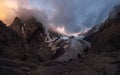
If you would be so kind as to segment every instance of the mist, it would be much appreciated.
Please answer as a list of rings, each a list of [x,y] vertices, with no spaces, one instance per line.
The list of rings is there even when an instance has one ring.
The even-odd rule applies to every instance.
[[[54,10],[52,20],[51,18],[51,23],[54,25],[62,26],[63,25],[67,31],[68,32],[72,33],[76,32],[83,31],[86,29],[90,28],[94,25],[96,25],[101,24],[108,15],[114,6],[118,4],[120,1],[118,0],[98,0],[100,1],[92,0],[58,0],[60,1],[56,0],[46,0],[42,2],[47,3],[51,3],[51,7],[55,9],[52,10]]]
[[[86,29],[90,28],[95,25],[101,24],[105,19],[113,8],[116,5],[120,3],[120,0],[98,0],[100,1],[92,0],[0,0],[0,12],[1,10],[0,16],[0,20],[3,20],[8,26],[12,23],[13,19],[17,16],[25,20],[30,19],[28,18],[35,17],[38,21],[42,22],[46,27],[52,26],[51,25],[60,27],[64,26],[67,33],[74,33],[86,30]]]

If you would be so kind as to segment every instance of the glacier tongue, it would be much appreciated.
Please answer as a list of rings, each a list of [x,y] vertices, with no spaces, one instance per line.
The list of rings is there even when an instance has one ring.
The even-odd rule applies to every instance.
[[[69,60],[73,60],[78,58],[78,55],[84,56],[84,50],[88,48],[89,46],[90,48],[90,44],[89,43],[84,41],[85,40],[82,40],[78,41],[80,40],[74,39],[69,39],[68,38],[69,42],[66,47],[64,45],[65,49],[64,47],[64,53],[56,59],[54,60],[62,62],[68,62]],[[82,42],[83,42],[85,43],[83,44]],[[82,41],[81,43],[80,41],[81,41]]]
[[[49,32],[47,32],[46,42],[47,42],[49,47],[51,47],[51,52],[52,50],[54,54],[52,58],[56,61],[61,62],[67,62],[71,60],[74,60],[78,58],[78,55],[83,56],[84,56],[84,50],[85,50],[91,47],[90,43],[82,39],[84,38],[80,37],[75,38],[77,37],[74,37],[70,38],[72,37],[62,36],[61,38],[53,37],[55,38],[50,38]]]

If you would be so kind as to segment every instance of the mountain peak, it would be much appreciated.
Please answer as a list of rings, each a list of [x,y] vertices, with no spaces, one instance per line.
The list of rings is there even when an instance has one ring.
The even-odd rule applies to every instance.
[[[11,27],[22,27],[24,25],[21,20],[20,18],[16,17],[11,25]]]
[[[12,29],[17,32],[20,36],[24,34],[23,33],[22,29],[24,25],[21,20],[20,18],[16,17],[10,27]]]
[[[15,23],[21,22],[21,19],[19,17],[15,17],[14,21],[12,22]]]

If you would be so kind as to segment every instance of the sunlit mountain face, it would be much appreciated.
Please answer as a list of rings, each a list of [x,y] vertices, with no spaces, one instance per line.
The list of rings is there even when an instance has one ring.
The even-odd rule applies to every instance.
[[[16,16],[21,18],[22,20],[26,20],[32,17],[35,17],[38,21],[42,22],[43,25],[48,28],[49,27],[53,26],[54,29],[55,27],[57,31],[61,33],[67,34],[71,34],[76,35],[79,33],[84,32],[90,28],[94,25],[96,25],[100,24],[105,20],[109,13],[115,5],[117,5],[120,1],[118,0],[111,0],[107,1],[103,0],[98,1],[94,0],[90,1],[91,0],[86,1],[82,0],[59,0],[34,0],[0,0],[0,19],[9,26],[12,22],[13,20]]]

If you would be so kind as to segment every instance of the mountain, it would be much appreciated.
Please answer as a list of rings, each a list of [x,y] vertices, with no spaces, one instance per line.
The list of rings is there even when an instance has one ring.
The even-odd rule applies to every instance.
[[[0,23],[0,74],[3,75],[40,75],[42,75],[38,73],[41,72],[42,69],[46,69],[47,68],[43,68],[39,69],[39,66],[43,66],[47,67],[52,66],[51,63],[52,62],[56,61],[59,62],[68,62],[71,60],[77,60],[79,56],[84,56],[85,54],[84,55],[85,50],[89,47],[89,43],[81,39],[78,39],[66,36],[57,32],[53,31],[54,30],[45,29],[41,23],[36,20],[37,19],[32,18],[26,21],[22,21],[20,18],[16,17],[10,27],[6,27],[6,26],[1,20]],[[50,72],[45,72],[48,73]],[[39,74],[36,74],[37,73]]]
[[[23,27],[24,27],[24,23],[22,23],[21,19],[20,19],[17,17],[16,17],[13,22],[10,26],[10,28],[17,32],[18,36],[22,38],[20,39],[24,38]]]
[[[13,22],[10,27],[7,27],[1,20],[0,23],[0,57],[11,59],[13,59],[19,61],[34,62],[38,62],[48,59],[52,54],[51,50],[50,52],[50,47],[48,47],[48,45],[45,41],[46,33],[45,35],[45,30],[42,24],[33,18],[29,19],[29,20],[24,22],[19,18],[17,16]]]
[[[120,29],[119,31],[120,25],[120,19],[118,18],[107,19],[99,28],[96,32],[97,27],[96,26],[91,30],[90,34],[91,35],[86,38],[89,38],[90,43],[86,41],[81,37],[72,37],[74,36],[69,37],[50,30],[46,30],[42,24],[33,18],[27,21],[22,21],[21,19],[17,18],[16,18],[11,27],[6,27],[4,23],[0,21],[0,68],[0,74],[3,75],[55,75],[84,75],[90,75],[88,74],[97,75],[119,75],[120,73],[120,59],[119,61],[120,53],[120,34],[119,36]],[[70,61],[73,60],[75,61]],[[57,63],[60,62],[62,63]]]
[[[90,37],[94,35],[99,29],[101,25],[96,25],[94,26],[84,34],[85,38],[84,39],[88,41],[89,41]]]
[[[120,5],[118,5],[113,8],[115,9],[113,9],[108,17],[108,19],[106,19],[106,20],[102,25],[97,32],[92,35],[88,37],[85,38],[88,38],[91,43],[92,43],[92,47],[91,50],[97,52],[109,51],[107,52],[112,51],[119,51],[120,49],[120,33],[119,35],[120,31]]]
[[[91,65],[91,67],[100,71],[100,69],[101,68],[102,68],[101,70],[105,70],[104,71],[102,75],[120,75],[120,5],[116,5],[118,6],[115,6],[108,16],[108,17],[103,24],[101,24],[97,32],[96,32],[89,36],[85,36],[87,37],[83,38],[91,43],[91,48],[90,48],[86,58],[84,62],[85,63],[88,65]],[[94,27],[90,30],[92,31],[92,30]]]
[[[72,59],[75,59],[79,56],[77,55],[82,55],[84,54],[84,50],[86,50],[88,46],[87,42],[81,39],[77,39],[75,38],[71,39],[67,36],[59,33],[55,31],[53,30],[55,29],[45,29],[41,23],[39,22],[34,18],[32,18],[26,21],[22,21],[20,18],[16,17],[10,27],[6,27],[6,25],[1,22],[2,30],[7,32],[3,32],[3,35],[1,35],[1,39],[3,37],[5,40],[5,44],[7,39],[8,42],[11,42],[7,44],[11,46],[8,47],[8,46],[4,46],[6,47],[1,49],[5,49],[5,52],[9,53],[3,55],[9,55],[7,56],[14,59],[15,56],[15,59],[27,61],[37,61],[41,59],[45,59],[51,58],[58,61],[63,62],[67,62]],[[58,60],[61,56],[64,60]],[[7,50],[4,48],[6,48],[10,49],[8,52]],[[14,57],[8,56],[11,55],[11,53]],[[82,49],[80,50],[79,51],[79,46]],[[75,49],[76,51],[77,52],[73,53]],[[14,54],[15,51],[16,53],[17,55]],[[14,51],[11,50],[11,49],[12,48]],[[10,45],[14,44],[13,45],[13,46]],[[1,47],[3,47],[2,44]],[[18,44],[19,46],[19,47],[17,46]],[[75,47],[78,46],[78,48]],[[11,52],[9,52],[9,51],[13,51]],[[8,34],[9,31],[9,36]],[[10,36],[10,40],[9,38]],[[74,47],[73,45],[74,43]],[[14,38],[15,37],[17,38]],[[68,49],[70,50],[67,50]],[[70,56],[72,57],[69,57]]]
[[[20,39],[17,33],[13,30],[11,28],[7,27],[6,26],[1,20],[0,23],[0,55],[1,57],[14,58],[18,57],[18,58],[22,56],[22,54],[20,54],[25,52],[23,44],[21,41],[23,40],[21,39]]]
[[[0,23],[0,75],[91,75],[120,75],[120,33],[120,21],[119,8],[118,6],[113,9],[113,10],[108,17],[108,18],[104,23],[99,26],[101,27],[97,26],[93,27],[86,35],[87,41],[82,38],[84,37],[79,36],[75,37],[73,36],[69,37],[54,31],[54,29],[52,30],[46,29],[42,23],[41,23],[34,18],[24,21],[21,19],[17,17],[15,19],[11,25],[10,27],[6,27],[6,26],[1,20]],[[75,61],[70,61],[73,60]]]
[[[34,18],[30,18],[29,20],[25,21],[21,21],[21,19],[20,19],[17,17],[16,17],[13,22],[10,26],[10,28],[11,28],[18,33],[21,38],[26,40],[30,38],[30,36],[31,38],[33,34],[40,35],[42,35],[39,37],[43,37],[45,33],[43,32],[45,32],[43,27],[41,23],[39,22]],[[44,38],[40,38],[43,39],[44,41]],[[37,33],[38,32],[40,33]],[[36,35],[36,37],[37,37],[37,36]]]

